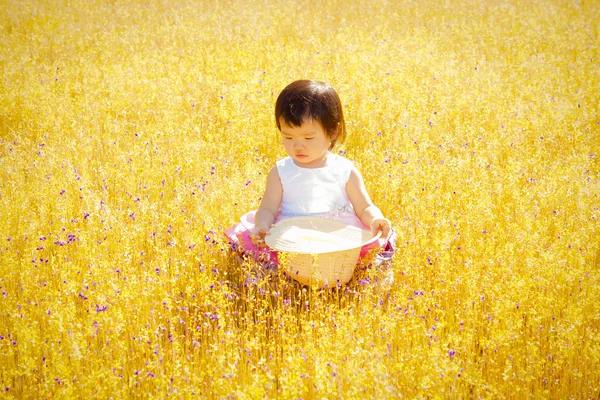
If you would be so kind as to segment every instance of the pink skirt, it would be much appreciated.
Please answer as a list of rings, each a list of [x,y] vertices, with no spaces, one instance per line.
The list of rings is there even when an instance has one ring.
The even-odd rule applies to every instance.
[[[277,252],[267,247],[258,247],[253,244],[251,237],[251,231],[254,227],[254,218],[257,211],[253,210],[241,217],[240,222],[230,227],[224,232],[233,248],[240,251],[258,261],[270,263],[278,265]],[[368,227],[364,226],[360,220],[354,215],[349,215],[347,212],[342,214],[333,216],[324,216],[324,218],[328,218],[350,225],[356,226],[366,230],[370,230]],[[381,248],[385,250],[388,246],[388,238],[380,238],[377,240],[369,243],[361,248],[360,259],[361,260],[375,249]],[[286,218],[278,216],[274,223],[276,223]]]

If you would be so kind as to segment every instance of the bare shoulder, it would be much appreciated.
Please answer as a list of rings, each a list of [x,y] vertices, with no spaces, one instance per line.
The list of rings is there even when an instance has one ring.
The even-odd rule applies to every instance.
[[[362,176],[359,170],[353,165],[351,169],[350,174],[347,185],[351,187],[351,188],[358,189],[362,187],[364,187],[364,181]]]
[[[273,167],[269,173],[267,179],[265,193],[265,197],[268,197],[277,201],[281,201],[282,185],[277,167]]]
[[[356,167],[353,167],[351,171],[349,179],[346,185],[346,191],[348,198],[352,204],[358,216],[367,207],[372,204],[372,202],[366,189],[362,175],[360,173]]]
[[[270,171],[267,177],[267,184],[272,180],[279,182],[280,182],[279,172],[276,165],[275,167],[274,165]]]

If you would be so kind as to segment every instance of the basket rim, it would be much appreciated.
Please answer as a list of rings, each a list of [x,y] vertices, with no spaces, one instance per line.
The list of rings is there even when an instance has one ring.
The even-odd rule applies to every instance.
[[[351,243],[348,245],[335,248],[331,250],[319,251],[303,251],[299,249],[296,251],[291,251],[287,249],[278,248],[278,244],[274,238],[273,234],[277,235],[279,233],[279,229],[287,225],[292,225],[296,222],[309,221],[314,221],[341,229],[361,230],[363,233],[367,231],[370,236],[370,232],[366,230],[355,226],[342,223],[342,222],[321,217],[301,216],[295,217],[287,218],[275,224],[266,236],[265,239],[266,244],[272,249],[282,253],[299,254],[325,254],[348,251],[368,245],[378,240],[381,236],[381,232],[379,232],[368,240],[360,243]]]

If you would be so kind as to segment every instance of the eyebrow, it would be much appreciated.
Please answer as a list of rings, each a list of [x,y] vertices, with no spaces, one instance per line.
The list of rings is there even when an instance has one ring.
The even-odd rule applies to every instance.
[[[314,135],[317,133],[315,131],[312,131],[308,132],[304,132],[297,135],[301,136],[305,136]],[[285,132],[282,128],[281,133],[284,135],[292,136],[293,134],[289,132]]]

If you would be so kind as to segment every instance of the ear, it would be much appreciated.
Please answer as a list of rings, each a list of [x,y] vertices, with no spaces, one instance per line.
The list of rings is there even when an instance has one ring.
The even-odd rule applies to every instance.
[[[338,135],[339,137],[340,128],[340,124],[338,123],[335,130],[332,133],[328,138],[329,138],[329,150],[332,150],[335,146],[337,139]]]
[[[340,130],[340,123],[338,122],[335,129],[329,137],[331,141],[335,141],[339,134]]]

